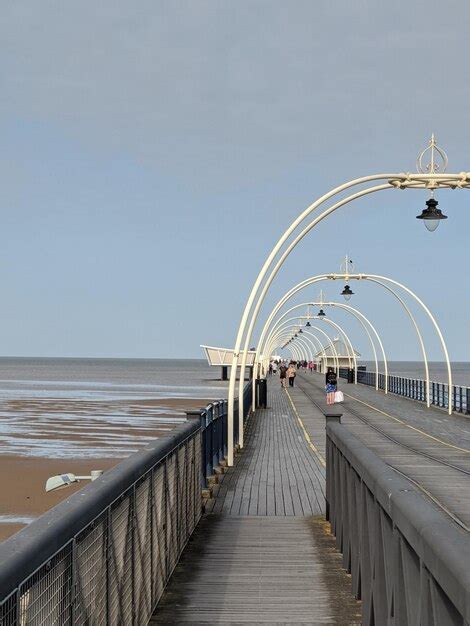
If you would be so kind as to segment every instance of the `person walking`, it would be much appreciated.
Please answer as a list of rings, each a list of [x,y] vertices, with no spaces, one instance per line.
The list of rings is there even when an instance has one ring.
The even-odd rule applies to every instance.
[[[287,371],[287,376],[289,381],[289,385],[290,387],[294,387],[294,381],[296,374],[296,370],[295,365],[291,362]]]
[[[272,376],[273,372],[273,365],[271,361],[269,364],[269,375]]]
[[[325,385],[327,400],[327,405],[334,404],[335,400],[335,394],[337,390],[337,376],[333,368],[329,367],[325,378],[326,387]]]
[[[282,362],[279,368],[279,373],[281,388],[286,386],[285,381],[286,381],[287,369],[286,365],[283,363]]]

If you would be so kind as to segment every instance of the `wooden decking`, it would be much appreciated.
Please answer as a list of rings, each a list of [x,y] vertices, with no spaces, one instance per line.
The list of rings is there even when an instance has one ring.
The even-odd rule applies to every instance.
[[[151,624],[189,623],[194,624],[217,624],[221,623],[240,624],[360,624],[360,603],[352,600],[349,578],[341,568],[341,557],[334,548],[334,540],[328,533],[321,518],[297,516],[223,516],[210,514],[204,517],[185,551],[159,606]]]
[[[297,413],[286,392],[278,387],[279,381],[275,380],[270,383],[268,409],[259,411],[251,418],[247,432],[245,449],[237,455],[234,467],[229,469],[188,545],[158,606],[151,624],[189,623],[194,624],[244,623],[295,624],[360,624],[360,603],[351,595],[350,578],[341,567],[341,557],[334,548],[334,541],[322,516],[324,509],[325,472],[321,443],[318,449],[300,424]],[[324,417],[320,414],[317,424],[309,426],[324,431]]]
[[[245,449],[237,455],[234,467],[228,470],[207,506],[206,512],[187,546],[152,620],[152,624],[187,623],[196,624],[243,623],[296,624],[359,624],[361,606],[351,595],[349,578],[341,567],[341,561],[323,518],[325,483],[325,399],[322,376],[299,373],[294,389],[280,390],[277,377],[269,381],[269,409],[257,411],[247,428]],[[446,415],[441,411],[391,394],[387,396],[365,386],[340,383],[346,397],[344,404],[329,409],[343,413],[342,422],[384,461],[409,478],[456,523],[467,528],[470,524],[470,430],[468,417]]]
[[[363,385],[341,384],[346,399],[339,409],[343,414],[342,423],[368,447],[398,472],[408,478],[460,525],[470,529],[470,420],[466,417],[458,415],[449,416],[438,408],[428,408],[423,404],[391,394],[386,395]],[[312,401],[323,407],[325,397],[322,378],[316,375],[302,374],[297,378],[298,386],[292,395],[296,406],[310,403],[309,414],[322,414]]]
[[[246,445],[243,453],[237,455],[233,470],[227,473],[222,483],[214,491],[215,497],[206,508],[207,513],[222,513],[228,515],[261,515],[280,516],[303,515],[320,515],[324,513],[325,489],[325,468],[321,460],[306,444],[302,430],[286,393],[275,386],[277,381],[274,381],[269,396],[270,408],[258,410],[257,415],[249,423],[246,435]],[[324,420],[322,415],[321,424],[324,431]]]

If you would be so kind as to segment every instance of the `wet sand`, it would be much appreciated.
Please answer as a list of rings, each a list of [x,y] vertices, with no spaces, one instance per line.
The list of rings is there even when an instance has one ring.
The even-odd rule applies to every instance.
[[[93,468],[107,470],[136,450],[144,446],[151,440],[165,435],[185,419],[185,411],[198,409],[206,405],[209,401],[198,399],[177,399],[100,401],[88,402],[50,398],[38,400],[9,400],[0,403],[0,412],[7,416],[12,411],[22,418],[14,421],[15,438],[9,436],[8,422],[3,424],[0,444],[0,542],[15,533],[28,523],[89,482],[85,481],[46,494],[44,487],[48,477],[61,473],[70,472],[80,475],[88,475]]]

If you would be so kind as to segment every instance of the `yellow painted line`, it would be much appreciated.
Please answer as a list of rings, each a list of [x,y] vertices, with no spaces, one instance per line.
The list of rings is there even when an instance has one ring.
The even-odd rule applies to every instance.
[[[293,410],[297,418],[306,440],[308,445],[316,455],[323,466],[326,467],[326,463],[324,458],[312,441],[309,434],[306,429],[299,415],[287,389],[287,387],[285,390],[291,404]]]
[[[470,453],[470,450],[463,448],[457,446],[442,440],[420,429],[415,427],[396,417],[391,415],[380,409],[362,400],[345,392],[343,392],[345,396],[350,398],[395,421],[405,426],[410,429],[415,431],[433,440],[451,448],[467,453]]]

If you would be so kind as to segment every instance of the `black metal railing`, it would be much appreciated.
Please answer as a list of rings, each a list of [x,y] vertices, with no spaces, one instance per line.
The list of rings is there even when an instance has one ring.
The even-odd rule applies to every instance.
[[[338,548],[343,554],[343,566],[352,576],[353,593],[362,601],[363,625],[368,626],[385,624],[398,626],[404,624],[422,624],[428,626],[456,625],[470,624],[470,543],[467,532],[459,527],[443,512],[426,499],[412,483],[395,472],[336,420],[327,418],[327,484],[326,488],[327,514]]]
[[[134,625],[147,623],[179,558],[201,515],[202,509],[202,485],[227,453],[227,401],[220,401],[209,405],[197,414],[201,419],[190,419],[169,434],[126,459],[80,491],[75,493],[0,545],[0,626],[50,626],[126,624]],[[251,385],[247,384],[244,393],[244,414],[249,412],[251,398]],[[236,418],[236,435],[238,442],[238,422]]]
[[[453,411],[466,414],[470,414],[470,388],[465,386],[457,385],[452,385],[452,390],[449,397],[449,385],[446,383],[431,381],[429,393],[430,404],[443,408],[448,408],[450,400]],[[427,396],[426,381],[423,380],[388,374],[388,391],[408,398],[424,402],[427,402]],[[379,372],[377,380],[376,372],[358,370],[357,375],[357,382],[363,384],[376,387],[376,380],[379,389],[384,390],[386,378],[385,374]],[[353,378],[349,369],[345,368],[339,368],[339,376],[352,382]]]
[[[227,400],[222,400],[211,403],[201,410],[188,412],[188,416],[200,418],[202,437],[202,464],[201,483],[203,487],[207,487],[209,478],[214,474],[215,470],[227,456],[227,431],[228,405]],[[244,386],[243,403],[243,410],[244,418],[246,419],[250,410],[252,397],[251,394],[252,387],[250,382]],[[234,405],[234,413],[235,417],[233,426],[234,430],[234,445],[237,446],[239,441],[239,432],[238,411],[239,401],[236,397]]]

